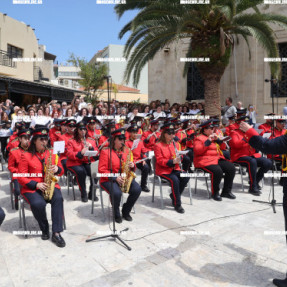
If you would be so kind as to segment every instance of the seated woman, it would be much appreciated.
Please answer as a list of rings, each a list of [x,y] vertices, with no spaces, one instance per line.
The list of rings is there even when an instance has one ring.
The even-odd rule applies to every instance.
[[[223,196],[232,199],[236,199],[235,195],[231,192],[234,178],[235,174],[235,168],[233,164],[226,160],[221,151],[220,146],[221,142],[218,142],[218,136],[213,132],[213,128],[214,128],[212,124],[213,120],[209,120],[201,124],[199,127],[201,127],[201,131],[199,136],[195,137],[194,142],[194,164],[195,168],[200,168],[211,174],[211,182],[212,198],[217,201],[221,201]],[[223,175],[224,172],[224,184],[223,189],[221,195],[219,195],[220,185]]]
[[[91,168],[90,166],[91,160],[97,160],[97,157],[92,157],[90,158],[84,155],[88,150],[92,150],[96,151],[98,150],[95,145],[95,141],[91,139],[86,138],[87,130],[86,126],[84,122],[79,122],[75,130],[74,134],[74,138],[68,139],[67,152],[67,161],[66,163],[67,169],[71,171],[76,177],[79,187],[81,194],[81,198],[82,202],[87,202],[88,200],[86,188],[86,177],[89,176],[90,178],[90,184],[89,199],[92,199],[92,187]]]
[[[63,175],[63,169],[57,155],[53,154],[53,150],[48,147],[48,128],[38,128],[33,131],[31,142],[27,152],[22,153],[21,160],[21,164],[19,164],[18,171],[19,174],[27,174],[27,177],[18,177],[19,183],[22,187],[21,193],[30,205],[33,214],[37,221],[42,232],[41,240],[48,240],[50,236],[49,231],[49,226],[46,214],[46,205],[48,201],[51,205],[52,221],[52,241],[59,247],[65,247],[65,242],[59,233],[63,231],[63,200],[59,184],[55,184],[54,192],[51,200],[45,199],[43,195],[49,186],[45,182],[46,168],[51,159],[50,173],[51,172],[56,175]]]
[[[260,189],[259,183],[262,179],[267,171],[272,169],[272,161],[264,157],[248,144],[244,138],[244,132],[238,128],[231,131],[230,135],[231,139],[229,142],[230,150],[231,161],[239,164],[242,166],[246,167],[249,175],[250,183],[249,191],[252,195],[259,196],[261,192],[260,193]],[[246,116],[244,116],[237,119],[238,123],[242,122],[246,120]]]
[[[102,149],[100,154],[99,163],[99,168],[98,170],[100,174],[107,174],[113,173],[111,178],[105,177],[100,177],[100,183],[101,187],[109,193],[114,210],[115,221],[118,223],[121,223],[123,218],[128,221],[132,221],[132,217],[130,215],[131,210],[141,193],[141,188],[137,182],[133,178],[130,185],[129,192],[128,190],[129,195],[125,204],[123,204],[122,212],[122,217],[119,208],[122,194],[122,190],[121,188],[125,180],[122,176],[117,174],[122,172],[122,168],[129,158],[130,148],[125,147],[124,143],[125,139],[125,129],[121,128],[123,129],[118,129],[112,132],[112,141],[111,145],[112,149],[111,151],[108,147]],[[128,167],[131,171],[135,169],[135,165],[132,159],[129,163]],[[114,198],[114,202],[112,202],[112,197],[111,192],[113,192]],[[110,165],[111,162],[112,168]]]
[[[177,150],[179,149],[179,144],[174,142],[175,130],[174,125],[170,123],[166,123],[162,128],[162,133],[158,142],[154,145],[154,150],[156,161],[155,173],[170,182],[172,190],[170,197],[172,201],[172,204],[178,213],[184,213],[184,210],[181,204],[181,195],[189,180],[189,178],[180,176],[182,171],[180,167],[181,159],[177,154]]]

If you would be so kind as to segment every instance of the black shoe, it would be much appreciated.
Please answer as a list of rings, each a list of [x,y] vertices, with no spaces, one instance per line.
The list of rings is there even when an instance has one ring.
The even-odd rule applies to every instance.
[[[257,183],[257,188],[260,192],[262,190],[261,186],[258,184]]]
[[[89,192],[88,195],[88,199],[91,200],[92,200],[92,192]],[[99,198],[95,195],[94,201],[96,202],[99,201]]]
[[[42,232],[41,239],[43,240],[47,240],[51,237],[50,236],[49,232]]]
[[[229,193],[220,193],[222,194],[219,196],[224,197],[231,199],[236,199],[236,196],[231,192],[227,192]]]
[[[122,217],[121,216],[117,216],[116,218],[115,216],[115,222],[120,223],[118,224],[122,223]]]
[[[174,199],[172,193],[169,194],[169,195],[172,201],[172,205],[175,206],[174,201]]]
[[[181,205],[179,206],[175,206],[175,210],[179,213],[183,214],[185,211],[182,207]]]
[[[260,193],[259,189],[255,188],[252,189],[251,190],[250,188],[249,193],[256,196],[260,196],[261,192]]]
[[[216,201],[222,201],[222,199],[220,195],[218,194],[213,194],[211,197]]]
[[[132,221],[133,220],[131,216],[128,214],[126,215],[122,214],[122,218],[123,218],[127,221]]]
[[[88,198],[86,196],[81,198],[82,202],[88,202]]]
[[[55,235],[55,233],[53,233],[52,238],[52,242],[54,243],[59,247],[65,247],[66,244],[64,240],[61,236],[59,233],[59,235]]]
[[[141,190],[145,192],[150,192],[150,190],[147,186],[143,186],[142,188],[141,186]]]
[[[287,278],[283,279],[285,280],[277,279],[273,279],[273,284],[279,287],[287,287]]]

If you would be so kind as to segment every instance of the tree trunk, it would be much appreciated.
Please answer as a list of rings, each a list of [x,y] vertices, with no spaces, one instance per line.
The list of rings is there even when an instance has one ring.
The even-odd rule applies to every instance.
[[[205,115],[208,116],[219,116],[221,115],[221,111],[219,110],[217,105],[219,104],[220,106],[220,80],[218,77],[214,76],[214,77],[211,76],[204,79],[205,93]]]

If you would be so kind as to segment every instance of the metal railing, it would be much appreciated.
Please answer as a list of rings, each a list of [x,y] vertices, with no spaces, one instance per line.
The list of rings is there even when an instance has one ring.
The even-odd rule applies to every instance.
[[[17,66],[17,62],[14,62],[13,59],[14,58],[13,55],[10,54],[5,51],[1,50],[0,51],[0,65],[1,65],[9,67],[16,68]]]

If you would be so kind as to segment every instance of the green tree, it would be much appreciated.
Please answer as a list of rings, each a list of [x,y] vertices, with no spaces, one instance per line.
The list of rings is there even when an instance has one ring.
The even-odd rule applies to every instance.
[[[88,94],[86,100],[87,102],[91,102],[94,103],[98,100],[98,96],[101,94],[97,91],[99,87],[103,86],[105,79],[104,81],[104,76],[106,76],[108,71],[108,69],[107,65],[100,63],[96,64],[92,64],[88,62],[83,58],[78,57],[76,56],[72,53],[69,58],[68,63],[71,63],[72,65],[80,68],[79,76],[81,77],[81,80],[79,80],[80,85],[82,85],[87,92]]]
[[[124,55],[128,60],[125,76],[127,82],[133,75],[133,83],[136,87],[139,81],[141,70],[148,61],[153,59],[157,52],[173,42],[183,39],[189,39],[189,47],[186,57],[197,57],[209,58],[211,61],[196,64],[205,83],[205,100],[206,114],[213,115],[219,114],[215,104],[220,104],[220,80],[229,62],[233,46],[240,36],[246,41],[249,51],[249,58],[251,58],[249,43],[250,37],[254,38],[264,49],[268,58],[279,57],[279,53],[275,35],[270,24],[278,25],[285,29],[287,28],[287,17],[264,12],[263,0],[210,0],[210,4],[193,5],[189,4],[181,5],[179,0],[126,0],[126,5],[115,5],[116,14],[120,17],[127,11],[136,9],[140,12],[128,23],[122,29],[118,35],[121,39],[127,32],[131,32],[125,46]],[[280,63],[271,61],[270,65],[272,77],[280,78]],[[183,73],[185,77],[188,67],[186,62]]]

